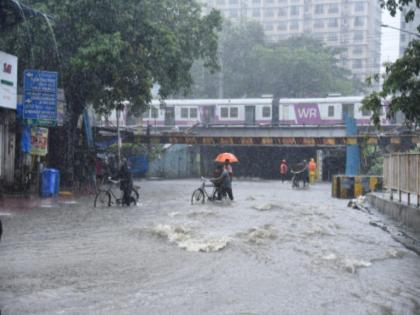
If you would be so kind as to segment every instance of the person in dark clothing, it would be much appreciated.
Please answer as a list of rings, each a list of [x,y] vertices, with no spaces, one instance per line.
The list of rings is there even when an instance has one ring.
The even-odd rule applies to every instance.
[[[213,172],[213,177],[210,181],[214,184],[216,192],[216,197],[218,200],[220,195],[221,197],[221,186],[222,184],[221,177],[223,170],[223,165],[217,165]]]
[[[120,188],[123,193],[122,201],[122,205],[125,205],[130,206],[130,204],[134,201],[135,204],[135,199],[131,197],[131,195],[133,184],[132,176],[128,166],[127,160],[123,160],[122,164],[118,173],[118,177],[120,181]]]
[[[228,195],[230,200],[234,200],[233,195],[231,182],[231,178],[229,172],[225,167],[220,177],[214,179],[214,181],[216,181],[220,183],[220,192],[218,195],[218,200],[221,200],[223,195],[227,194]]]

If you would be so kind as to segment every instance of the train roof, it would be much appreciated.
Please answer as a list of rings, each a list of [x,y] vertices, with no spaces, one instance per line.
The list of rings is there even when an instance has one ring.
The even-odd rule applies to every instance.
[[[170,99],[162,101],[158,100],[153,100],[151,105],[158,106],[162,103],[171,106],[193,106],[228,105],[271,105],[273,98],[241,98],[239,99]],[[313,103],[353,103],[360,102],[365,96],[352,96],[338,97],[334,97],[318,98],[284,98],[280,99],[280,104]]]

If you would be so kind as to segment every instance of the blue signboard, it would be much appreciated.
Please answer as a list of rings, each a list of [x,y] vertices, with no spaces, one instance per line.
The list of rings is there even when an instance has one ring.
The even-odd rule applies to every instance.
[[[57,90],[58,72],[51,72],[36,70],[24,70],[24,94],[23,101],[24,105],[23,114],[24,119],[34,124],[47,125],[52,125],[56,123],[57,117]]]

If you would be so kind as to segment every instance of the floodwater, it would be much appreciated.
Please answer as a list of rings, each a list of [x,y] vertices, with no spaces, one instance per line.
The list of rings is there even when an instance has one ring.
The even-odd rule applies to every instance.
[[[4,205],[0,209],[4,227],[3,239],[0,245],[0,305],[2,315],[17,314],[223,314],[235,315],[256,314],[420,314],[420,257],[393,240],[389,234],[369,224],[373,216],[347,207],[347,201],[332,199],[330,195],[330,185],[320,184],[305,190],[292,190],[289,183],[274,181],[233,181],[235,202],[230,201],[190,205],[190,193],[200,184],[199,180],[176,180],[170,181],[141,181],[141,204],[130,209],[121,207],[94,209],[92,198],[46,200],[25,209]]]

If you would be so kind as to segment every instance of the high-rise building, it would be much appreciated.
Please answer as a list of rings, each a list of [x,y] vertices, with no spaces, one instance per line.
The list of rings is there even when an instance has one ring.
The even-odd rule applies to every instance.
[[[200,0],[204,3],[206,10],[217,7],[225,17],[235,22],[247,20],[253,20],[261,23],[266,34],[267,40],[276,41],[303,34],[311,36],[322,41],[328,46],[340,48],[342,51],[339,57],[341,65],[351,71],[355,77],[362,80],[371,75],[380,71],[381,10],[378,0],[239,0]]]
[[[410,42],[415,39],[419,40],[419,36],[414,34],[419,34],[417,28],[420,24],[420,9],[417,9],[415,5],[411,3],[410,6],[406,7],[401,13],[400,20],[400,26],[401,30],[400,35],[399,55],[402,56],[409,43]],[[405,16],[409,9],[413,9],[415,13],[414,20],[407,23],[405,20]]]

